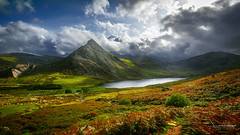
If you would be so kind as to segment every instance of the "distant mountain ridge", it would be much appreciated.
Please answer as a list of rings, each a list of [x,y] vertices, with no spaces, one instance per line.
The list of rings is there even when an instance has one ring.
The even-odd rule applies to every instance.
[[[8,77],[13,75],[12,71],[16,71],[17,68],[18,70],[19,64],[28,67],[32,67],[33,65],[37,65],[48,64],[62,59],[62,57],[54,56],[45,55],[43,56],[39,56],[31,54],[23,53],[3,53],[5,54],[0,54],[0,77]],[[23,70],[20,72],[25,71],[27,70]]]
[[[193,57],[188,59],[175,62],[171,63],[168,65],[167,70],[175,70],[184,72],[189,71],[194,72],[192,71],[199,72],[206,74],[210,73],[214,73],[222,71],[231,69],[238,68],[240,67],[240,56],[238,55],[233,54],[224,52],[210,52],[205,54]]]
[[[168,77],[178,77],[199,76],[209,74],[240,67],[240,56],[234,54],[222,52],[212,52],[197,56],[187,59],[175,62],[162,62],[156,59],[150,57],[144,56],[121,55],[116,53],[112,53],[108,52],[101,47],[98,43],[91,39],[87,43],[86,45],[82,46],[70,54],[66,58],[62,58],[53,56],[37,56],[29,54],[20,54],[16,53],[12,54],[0,54],[0,65],[2,62],[3,67],[7,65],[13,66],[14,64],[31,63],[35,63],[39,66],[34,67],[34,69],[31,68],[24,74],[27,75],[43,73],[51,73],[58,72],[66,74],[78,75],[95,76],[99,76],[116,79],[136,79],[145,78]],[[0,71],[0,76],[2,74]]]
[[[2,53],[4,54],[0,54],[0,58],[6,57],[11,58],[9,57],[14,58],[15,58],[15,61],[14,62],[18,64],[22,63],[27,64],[45,64],[57,61],[62,59],[62,57],[57,56],[53,56],[47,55],[39,56],[31,54],[23,53]]]

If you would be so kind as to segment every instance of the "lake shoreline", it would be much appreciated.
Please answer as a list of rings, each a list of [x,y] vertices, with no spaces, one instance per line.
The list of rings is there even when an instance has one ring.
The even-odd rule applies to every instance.
[[[186,78],[154,78],[152,79],[148,79],[132,80],[126,80],[111,82],[106,83],[102,85],[101,86],[101,87],[108,88],[123,88],[140,87],[145,87],[149,85],[153,85],[166,83],[171,82],[177,81],[185,79],[188,79]]]

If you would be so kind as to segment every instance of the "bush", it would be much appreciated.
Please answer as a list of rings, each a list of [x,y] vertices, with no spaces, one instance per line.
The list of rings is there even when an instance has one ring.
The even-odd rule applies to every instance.
[[[192,102],[188,99],[190,98],[188,98],[184,95],[180,94],[173,94],[173,95],[169,97],[165,103],[166,106],[173,106],[178,107],[189,106],[191,103]]]
[[[78,93],[82,93],[84,91],[80,90],[75,91]]]
[[[87,93],[89,90],[89,88],[81,88],[81,89],[83,93]]]
[[[124,99],[119,100],[119,105],[131,105],[132,103],[130,102],[132,101],[126,98],[122,98]]]
[[[72,91],[68,89],[67,90],[66,88],[65,93],[72,93]]]

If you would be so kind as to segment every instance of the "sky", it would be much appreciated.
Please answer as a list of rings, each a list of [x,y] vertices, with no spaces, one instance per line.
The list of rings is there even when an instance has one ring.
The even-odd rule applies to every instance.
[[[15,52],[22,53],[29,53],[39,55],[45,55],[66,56],[81,46],[85,45],[89,39],[93,39],[101,45],[105,50],[121,54],[142,55],[149,56],[164,61],[175,61],[210,52],[222,51],[231,53],[240,54],[240,0],[0,0],[0,53],[11,53]]]

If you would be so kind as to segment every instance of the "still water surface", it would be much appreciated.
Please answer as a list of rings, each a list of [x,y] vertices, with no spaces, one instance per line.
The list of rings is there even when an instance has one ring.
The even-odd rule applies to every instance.
[[[185,78],[157,78],[153,79],[149,79],[135,80],[129,80],[114,82],[104,84],[102,87],[109,88],[121,88],[136,87],[144,87],[149,85],[160,84],[170,82],[176,81],[184,79],[187,79]]]

